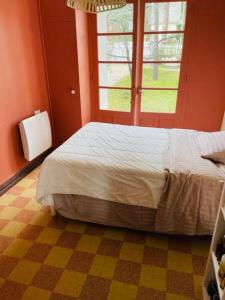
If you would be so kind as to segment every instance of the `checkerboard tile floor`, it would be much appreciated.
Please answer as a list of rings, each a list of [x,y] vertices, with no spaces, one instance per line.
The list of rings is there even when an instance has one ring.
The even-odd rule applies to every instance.
[[[112,228],[69,220],[59,216],[52,217],[48,208],[40,206],[35,200],[35,191],[39,168],[32,172],[4,195],[0,199],[0,300],[7,300],[70,300],[74,299],[87,300],[134,300],[175,300],[202,299],[201,283],[211,238],[205,237],[181,237],[139,232],[123,229]]]

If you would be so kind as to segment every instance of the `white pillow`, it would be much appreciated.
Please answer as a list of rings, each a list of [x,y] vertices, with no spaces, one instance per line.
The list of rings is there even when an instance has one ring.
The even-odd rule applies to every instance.
[[[197,137],[200,149],[200,153],[201,157],[209,159],[215,162],[219,162],[225,164],[225,132],[213,132],[211,133],[202,133]]]
[[[201,155],[206,155],[213,152],[217,152],[225,150],[225,132],[223,131],[220,132],[204,133],[200,133],[197,138],[200,148]]]

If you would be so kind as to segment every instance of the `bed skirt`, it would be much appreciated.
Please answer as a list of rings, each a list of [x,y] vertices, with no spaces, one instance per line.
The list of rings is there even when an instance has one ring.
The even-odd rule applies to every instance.
[[[155,231],[155,222],[156,210],[148,208],[137,206],[118,203],[105,200],[98,199],[82,196],[73,195],[55,194],[54,197],[54,202],[55,210],[61,215],[67,218],[110,226],[123,227],[132,229],[141,230],[152,232]]]

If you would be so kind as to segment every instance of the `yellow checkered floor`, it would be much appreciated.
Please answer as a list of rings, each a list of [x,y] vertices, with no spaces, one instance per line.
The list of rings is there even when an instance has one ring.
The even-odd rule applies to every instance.
[[[209,237],[180,237],[146,233],[123,229],[111,228],[69,220],[59,216],[51,217],[49,209],[38,204],[35,200],[35,189],[39,170],[36,169],[0,198],[0,300],[15,300],[19,299],[28,300],[70,300],[74,299],[89,300],[135,300],[177,300],[202,299],[201,283],[209,247],[210,241]]]

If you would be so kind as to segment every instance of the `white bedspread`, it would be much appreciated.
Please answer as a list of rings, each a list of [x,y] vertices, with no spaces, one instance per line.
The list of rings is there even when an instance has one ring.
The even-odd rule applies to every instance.
[[[169,130],[156,128],[148,128],[107,124],[101,123],[89,123],[75,134],[49,156],[47,157],[42,166],[37,189],[37,200],[41,203],[47,205],[53,205],[53,194],[75,194],[128,204],[137,205],[152,208],[157,208],[165,181],[165,172],[163,169],[163,157],[168,148],[169,140]]]

